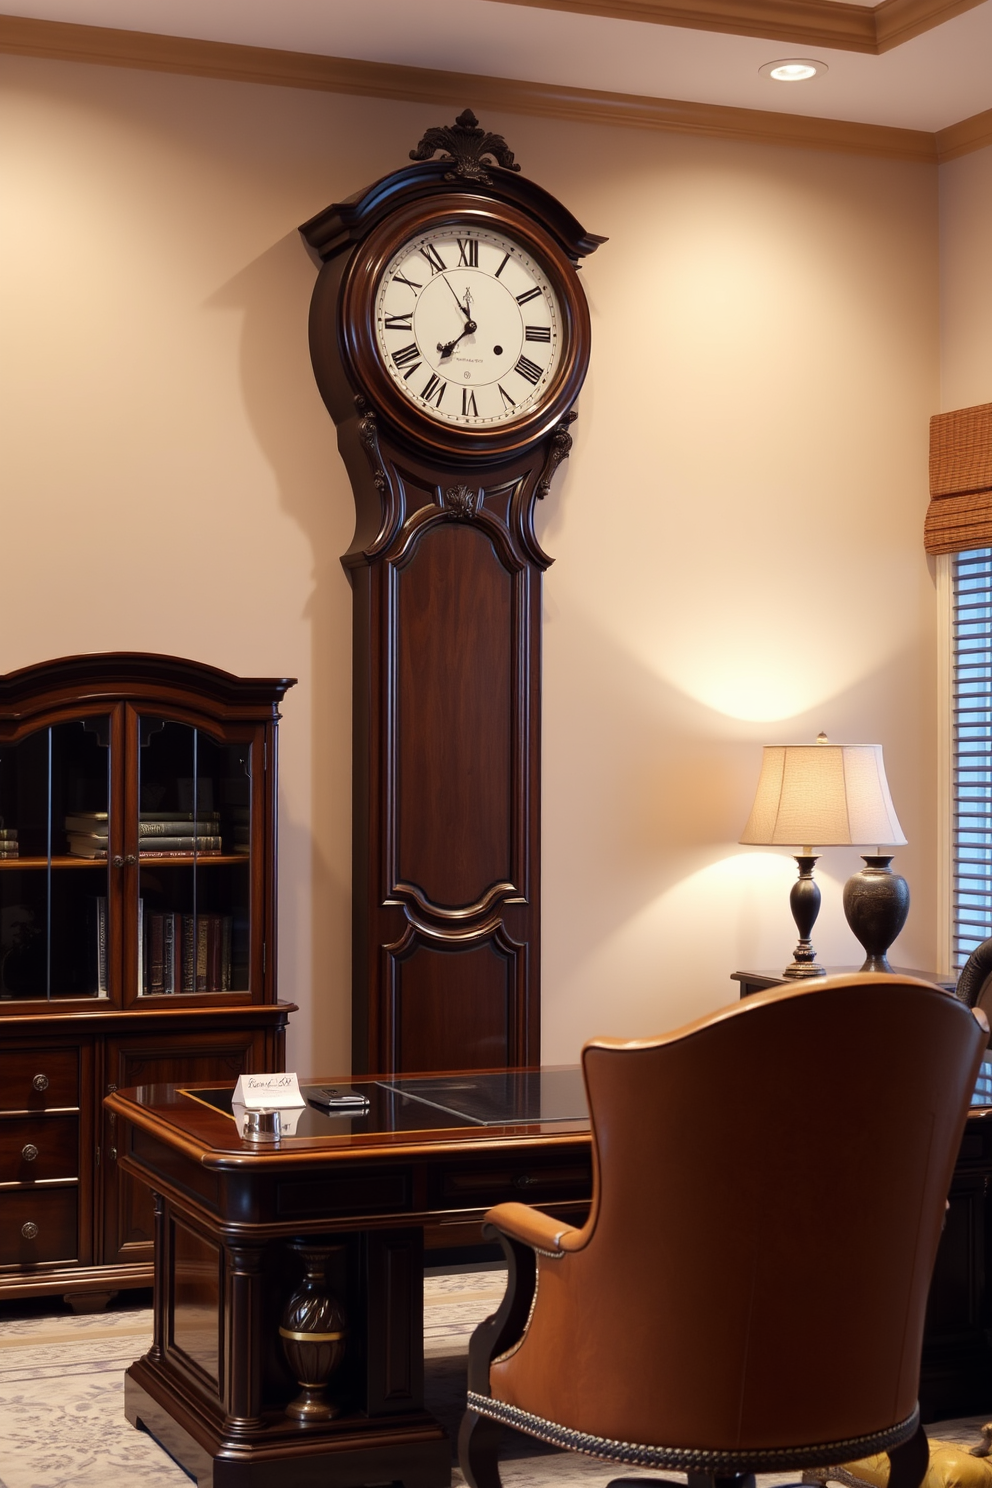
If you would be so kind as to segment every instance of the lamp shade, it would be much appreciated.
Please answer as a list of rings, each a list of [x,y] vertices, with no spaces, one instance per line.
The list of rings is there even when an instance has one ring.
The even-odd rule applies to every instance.
[[[812,745],[764,746],[762,768],[752,809],[740,840],[742,844],[773,845],[901,845],[907,843],[896,815],[885,776],[881,745],[836,745],[820,742]]]

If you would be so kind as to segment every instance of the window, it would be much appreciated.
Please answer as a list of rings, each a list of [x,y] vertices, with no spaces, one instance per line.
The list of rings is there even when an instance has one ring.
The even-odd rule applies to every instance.
[[[958,970],[978,944],[992,936],[992,547],[956,552],[951,559],[953,645],[951,758],[953,802],[951,854],[953,890],[952,958]]]

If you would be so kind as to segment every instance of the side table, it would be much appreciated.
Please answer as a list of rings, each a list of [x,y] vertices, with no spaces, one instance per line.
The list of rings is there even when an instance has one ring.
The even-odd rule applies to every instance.
[[[775,986],[788,984],[793,981],[814,980],[810,978],[799,979],[787,978],[780,971],[766,970],[738,970],[731,974],[731,979],[740,984],[740,997],[744,997]],[[899,966],[892,969],[894,973],[929,981],[949,991],[955,990],[957,978],[948,974]],[[860,966],[850,965],[833,965],[824,967],[827,975],[853,975],[860,971]]]

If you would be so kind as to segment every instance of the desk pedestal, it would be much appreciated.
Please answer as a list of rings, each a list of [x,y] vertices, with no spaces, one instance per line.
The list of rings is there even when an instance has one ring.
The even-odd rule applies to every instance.
[[[329,1235],[327,1287],[344,1313],[344,1356],[328,1383],[327,1398],[336,1413],[331,1419],[299,1421],[285,1411],[301,1390],[288,1365],[280,1331],[280,1315],[304,1276],[300,1256],[283,1226],[254,1226],[252,1238],[231,1237],[230,1227],[212,1222],[199,1205],[157,1195],[154,1333],[151,1351],[126,1372],[125,1413],[131,1424],[148,1430],[203,1488],[287,1488],[353,1488],[366,1483],[401,1482],[408,1488],[445,1488],[450,1479],[450,1443],[442,1426],[423,1409],[423,1251],[420,1227]]]

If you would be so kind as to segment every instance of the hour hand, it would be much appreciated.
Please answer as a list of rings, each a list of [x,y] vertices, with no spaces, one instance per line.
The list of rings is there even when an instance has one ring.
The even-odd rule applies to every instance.
[[[437,343],[437,349],[443,359],[451,355],[455,347],[465,335],[473,333],[477,330],[477,325],[473,320],[469,319],[460,335],[447,343],[443,344]]]

